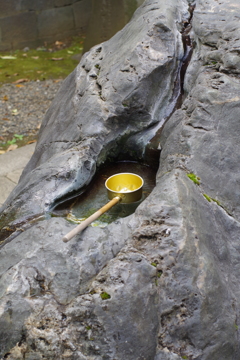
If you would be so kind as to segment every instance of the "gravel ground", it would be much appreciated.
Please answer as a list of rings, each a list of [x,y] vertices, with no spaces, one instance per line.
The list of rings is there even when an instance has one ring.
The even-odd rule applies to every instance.
[[[37,135],[43,118],[52,101],[61,85],[64,80],[48,80],[44,81],[34,81],[17,84],[5,84],[0,87],[0,141],[4,142],[12,138],[14,134],[17,134],[26,136]]]

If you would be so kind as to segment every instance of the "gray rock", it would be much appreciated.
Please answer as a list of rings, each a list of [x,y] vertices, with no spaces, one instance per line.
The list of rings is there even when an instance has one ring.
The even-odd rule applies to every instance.
[[[13,359],[46,359],[119,360],[181,360],[238,360],[240,356],[239,341],[240,258],[239,191],[238,167],[239,161],[239,89],[238,66],[237,51],[239,26],[236,0],[218,3],[214,0],[198,0],[193,16],[193,27],[190,34],[194,45],[193,55],[185,76],[183,105],[166,122],[159,139],[162,149],[156,187],[132,215],[104,228],[89,228],[66,244],[61,241],[62,236],[74,227],[61,218],[53,218],[38,222],[13,239],[9,238],[2,246],[0,255],[1,327],[1,355]],[[170,88],[177,70],[177,61],[167,60],[166,49],[173,55],[177,45],[172,43],[172,37],[180,38],[172,16],[178,16],[174,10],[166,17],[172,24],[172,33],[166,29],[166,24],[156,27],[160,34],[153,46],[153,36],[149,36],[148,60],[144,59],[143,41],[146,47],[144,32],[152,34],[148,27],[143,29],[142,15],[151,24],[156,24],[155,12],[163,14],[182,3],[169,2],[163,5],[159,1],[149,0],[135,13],[132,23],[108,42],[100,45],[84,56],[78,68],[66,81],[45,118],[36,152],[26,168],[19,185],[6,203],[1,220],[11,214],[17,223],[19,214],[29,216],[48,209],[61,197],[81,188],[90,181],[98,164],[106,160],[110,151],[114,152],[113,158],[119,155],[119,138],[127,138],[125,149],[130,152],[135,146],[138,158],[143,158],[143,152],[152,126],[161,121],[168,113],[172,92]],[[140,31],[135,40],[137,45],[133,48],[133,36],[119,48],[120,38],[124,40],[133,25]],[[136,67],[134,71],[125,65],[126,59]],[[163,50],[166,58],[151,56]],[[164,95],[162,91],[166,84],[170,85]],[[164,75],[164,68],[172,70]],[[138,139],[144,139],[138,148]]]
[[[176,22],[180,23],[188,16],[186,3],[172,1],[165,5],[158,1],[152,6],[151,0],[137,10],[131,22],[121,31],[108,41],[95,47],[88,53],[84,54],[80,63],[74,72],[68,77],[52,104],[43,121],[35,153],[22,175],[20,183],[5,204],[5,210],[2,216],[5,223],[14,217],[23,218],[48,211],[58,200],[80,189],[89,183],[95,173],[96,167],[109,158],[116,158],[124,147],[126,153],[132,152],[135,158],[142,158],[146,142],[153,136],[152,127],[168,115],[172,107],[171,100],[175,89],[171,83],[177,79],[180,62],[183,55],[183,46],[180,33]]]

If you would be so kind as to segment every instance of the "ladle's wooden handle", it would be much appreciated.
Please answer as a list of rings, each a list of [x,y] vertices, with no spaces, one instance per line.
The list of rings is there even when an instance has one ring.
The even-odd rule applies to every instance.
[[[111,200],[105,205],[89,217],[80,224],[77,226],[62,238],[63,242],[67,242],[71,240],[74,236],[83,230],[90,224],[104,213],[107,211],[119,202],[122,199],[119,197],[115,197]]]

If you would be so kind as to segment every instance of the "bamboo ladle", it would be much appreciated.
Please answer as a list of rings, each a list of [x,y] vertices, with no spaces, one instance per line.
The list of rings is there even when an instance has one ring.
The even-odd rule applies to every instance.
[[[62,240],[66,242],[70,241],[74,236],[86,228],[90,224],[115,205],[120,202],[123,203],[130,203],[135,202],[140,200],[142,196],[142,189],[144,182],[142,178],[138,175],[130,173],[120,173],[112,176],[107,179],[105,183],[105,186],[107,190],[108,198],[110,201],[81,223],[63,237]]]

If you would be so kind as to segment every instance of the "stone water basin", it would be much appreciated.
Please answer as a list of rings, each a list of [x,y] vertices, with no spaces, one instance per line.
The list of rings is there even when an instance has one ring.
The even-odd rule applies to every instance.
[[[122,161],[124,162],[111,163],[99,170],[94,177],[92,181],[84,193],[57,206],[54,210],[53,215],[56,216],[65,216],[67,220],[77,224],[80,223],[100,208],[106,204],[109,200],[107,195],[107,191],[105,187],[105,181],[111,176],[118,173],[123,173],[125,172],[137,174],[143,178],[144,182],[141,200],[133,203],[124,204],[120,203],[116,205],[90,225],[104,227],[110,223],[117,220],[117,219],[125,217],[135,212],[136,209],[139,205],[150,193],[153,189],[155,185],[156,169],[154,169],[149,166],[137,163],[138,162]]]

